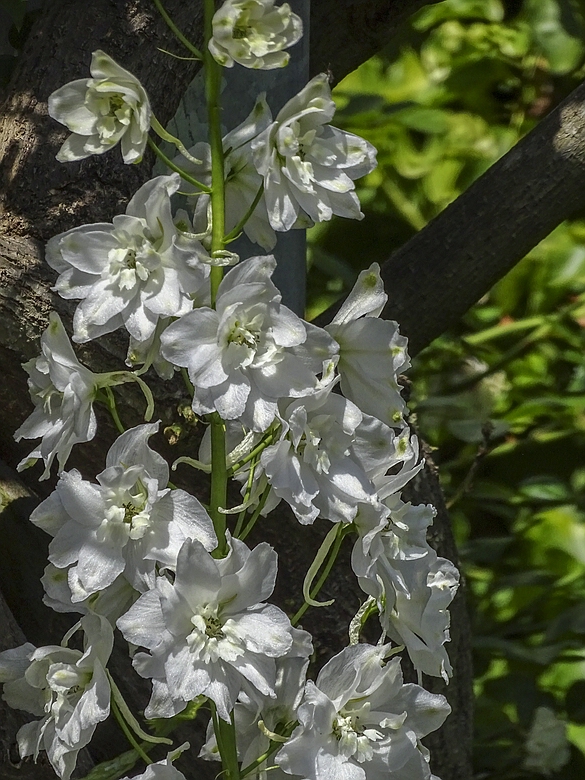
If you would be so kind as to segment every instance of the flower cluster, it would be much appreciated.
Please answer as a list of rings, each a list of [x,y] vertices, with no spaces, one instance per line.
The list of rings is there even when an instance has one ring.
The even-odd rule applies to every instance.
[[[223,140],[226,187],[226,226],[232,230],[253,207],[252,215],[243,228],[249,238],[267,250],[273,249],[276,239],[274,232],[308,227],[316,223],[330,220],[333,215],[356,219],[363,218],[353,181],[372,171],[376,164],[376,149],[365,140],[328,124],[336,111],[326,74],[319,74],[281,109],[274,120],[263,94],[259,97],[253,110],[243,123],[226,135]],[[191,155],[202,160],[199,165],[180,156],[175,160],[205,183],[210,181],[210,150],[206,143],[198,143],[191,150]],[[199,230],[205,230],[209,201],[209,195],[194,194],[196,222]]]
[[[79,626],[84,631],[84,652],[64,646],[49,646],[36,649],[28,643],[18,648],[0,653],[0,682],[4,683],[3,697],[10,706],[41,717],[21,727],[16,736],[21,757],[32,756],[36,759],[41,749],[46,751],[52,766],[61,778],[68,780],[75,766],[79,751],[89,743],[97,725],[108,717],[110,709],[110,686],[105,668],[113,647],[113,629],[105,618],[92,614],[81,619]]]
[[[420,739],[441,726],[450,709],[445,698],[403,681],[398,651],[404,646],[418,672],[448,678],[449,605],[457,588],[458,572],[426,542],[435,509],[403,502],[401,490],[423,467],[398,379],[410,362],[397,323],[380,318],[387,300],[377,263],[363,271],[332,322],[325,329],[305,321],[285,306],[272,278],[276,262],[270,254],[240,260],[227,246],[241,229],[266,250],[274,245],[275,233],[340,216],[362,218],[354,181],[374,168],[376,152],[367,141],[330,126],[335,109],[326,76],[316,76],[274,118],[262,95],[246,122],[222,137],[216,113],[210,111],[210,144],[202,139],[190,152],[158,126],[141,83],[102,52],[94,53],[90,78],[65,85],[50,97],[50,113],[73,132],[58,155],[64,161],[104,152],[120,140],[126,163],[140,159],[150,127],[179,148],[172,172],[146,182],[112,223],[78,226],[49,240],[46,260],[58,275],[54,289],[63,299],[79,301],[73,319],[73,342],[84,343],[120,329],[128,335],[128,364],[142,368],[96,375],[79,363],[60,319],[54,313],[41,340],[41,356],[24,364],[35,409],[15,436],[42,440],[21,466],[43,459],[47,479],[55,459],[60,469],[54,491],[32,512],[31,521],[51,537],[43,582],[46,604],[59,612],[76,612],[82,616],[60,645],[36,648],[29,644],[0,653],[0,680],[6,702],[37,717],[18,732],[19,754],[36,758],[43,749],[60,778],[68,779],[97,725],[112,712],[137,751],[168,738],[144,731],[106,668],[117,630],[128,643],[134,669],[153,686],[144,716],[170,733],[177,720],[212,711],[202,758],[222,761],[226,778],[295,776],[307,780],[432,780],[429,756]],[[227,0],[213,15],[207,2],[205,66],[214,70],[207,86],[210,106],[219,101],[220,65],[268,68],[286,65],[288,48],[301,36],[301,21],[286,4],[276,7],[273,0]],[[307,676],[313,641],[297,624],[316,596],[345,536],[355,537],[351,564],[366,600],[350,627],[350,643],[321,669],[314,682]],[[152,366],[164,379],[181,373],[193,409],[186,412],[206,426],[198,452],[177,460],[211,475],[207,504],[171,482],[168,463],[155,449],[160,422],[150,423],[154,401],[144,378]],[[304,582],[304,604],[293,617],[271,602],[278,570],[277,553],[265,541],[249,548],[244,541],[253,526],[284,500],[302,525],[321,523],[329,529]],[[96,433],[95,403],[106,406],[120,432],[106,453],[104,467],[93,480],[65,466],[74,444],[90,441]],[[117,412],[113,388],[126,381],[137,382],[147,399],[146,422],[126,430]],[[190,746],[186,743],[145,768],[141,780],[185,780],[173,761]],[[359,642],[362,621],[377,612],[382,636],[376,646]],[[243,496],[239,507],[228,506],[227,481],[233,476]],[[191,214],[177,209],[175,195],[189,187]],[[72,635],[83,631],[83,650],[68,646]]]

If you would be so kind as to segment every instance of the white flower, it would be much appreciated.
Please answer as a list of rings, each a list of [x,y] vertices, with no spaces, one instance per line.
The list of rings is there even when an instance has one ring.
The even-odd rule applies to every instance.
[[[287,654],[292,644],[292,629],[288,617],[276,606],[261,603],[273,592],[277,566],[277,554],[268,544],[262,543],[250,551],[242,541],[232,539],[228,557],[214,560],[198,541],[186,541],[179,554],[173,584],[165,577],[157,578],[155,588],[145,593],[117,623],[125,638],[134,644],[148,649],[151,654],[137,653],[132,663],[141,676],[153,679],[153,693],[145,713],[146,717],[169,717],[182,711],[197,695],[204,694],[215,703],[219,716],[227,722],[245,680],[265,696],[275,696],[276,668],[275,659]]]
[[[298,95],[289,100],[278,114],[275,121],[252,142],[255,167],[264,178],[265,196],[271,226],[278,231],[289,231],[302,215],[316,222],[330,220],[334,214],[356,219],[363,218],[353,181],[371,171],[375,166],[375,148],[364,139],[326,124],[333,118],[335,108],[326,74],[320,74],[311,80]]]
[[[73,566],[62,569],[49,562],[45,568],[41,582],[44,589],[43,603],[55,611],[62,613],[76,613],[87,614],[94,613],[105,616],[113,626],[117,619],[128,610],[140,594],[134,589],[123,575],[118,576],[111,585],[81,601],[72,602],[72,593],[79,593],[82,588],[76,571],[69,574]],[[72,588],[68,585],[70,576],[74,584]]]
[[[217,62],[226,67],[233,67],[234,61],[248,68],[261,69],[272,69],[286,66],[291,56],[282,50],[295,44],[302,37],[302,20],[298,15],[292,12],[288,3],[275,7],[274,0],[226,0],[213,17],[213,35],[209,43],[209,50]]]
[[[304,701],[298,709],[299,724],[291,738],[276,755],[275,762],[286,772],[310,780],[385,780],[390,777],[399,780],[431,780],[426,750],[418,743],[421,738],[440,727],[451,709],[443,696],[430,694],[417,685],[403,684],[399,657],[384,662],[390,651],[390,646],[357,645],[346,648],[323,667],[315,683],[307,682]]]
[[[108,717],[110,706],[110,688],[105,669],[113,644],[113,631],[107,620],[99,615],[89,615],[81,619],[80,625],[84,632],[84,651],[58,646],[35,648],[30,644],[0,653],[0,682],[4,682],[3,698],[10,706],[42,717],[21,727],[16,736],[21,758],[31,755],[36,760],[41,749],[46,751],[51,764],[61,778],[68,780],[75,766],[78,753],[92,738],[96,725]]]
[[[19,471],[31,466],[40,458],[44,460],[45,468],[40,480],[48,478],[53,460],[57,457],[59,468],[63,469],[74,444],[89,441],[95,436],[97,424],[92,404],[100,384],[100,377],[81,365],[77,360],[59,316],[52,311],[47,329],[41,335],[41,355],[22,365],[29,375],[28,386],[35,408],[33,412],[14,434],[15,440],[42,438],[40,446],[18,464]]]
[[[281,404],[280,418],[282,425],[279,442],[269,446],[262,452],[261,463],[269,483],[278,497],[287,501],[301,523],[310,524],[320,515],[334,522],[352,522],[360,502],[372,502],[376,500],[376,490],[367,472],[376,466],[380,468],[387,463],[392,451],[392,431],[380,421],[362,414],[355,404],[332,391],[332,384],[307,397]]]
[[[169,326],[161,336],[162,355],[172,363],[187,368],[194,387],[193,409],[198,415],[216,411],[226,420],[240,418],[245,425],[257,431],[265,430],[275,418],[278,398],[302,396],[312,392],[317,385],[317,374],[323,369],[323,362],[335,354],[335,344],[325,331],[302,321],[289,309],[281,304],[281,295],[269,279],[276,265],[273,256],[263,256],[249,259],[228,272],[219,286],[215,310],[204,307],[191,311]]]
[[[134,777],[133,780],[186,780],[185,775],[181,772],[173,767],[172,763],[181,753],[189,748],[190,744],[188,742],[168,753],[166,758],[158,762],[149,765],[143,773]],[[127,776],[121,780],[129,780],[131,779]]]
[[[380,276],[378,263],[374,263],[366,270],[361,272],[354,287],[338,312],[326,329],[339,345],[339,359],[337,367],[341,377],[341,389],[344,395],[355,403],[365,412],[378,418],[388,425],[403,427],[406,408],[397,379],[411,365],[406,351],[407,339],[401,336],[396,322],[378,318],[388,298]]]
[[[230,232],[248,212],[263,183],[263,179],[257,171],[252,161],[251,145],[253,140],[272,123],[272,116],[263,92],[257,99],[252,112],[242,123],[227,134],[222,141],[224,155],[225,187],[225,221],[226,233]],[[276,236],[269,223],[264,193],[262,194],[256,207],[245,224],[243,230],[250,240],[259,245],[269,252],[276,245]],[[180,154],[175,158],[174,162],[204,184],[211,185],[211,154],[209,144],[200,142],[189,150],[192,156],[202,162],[197,165]],[[198,231],[204,231],[208,228],[210,196],[206,194],[199,194],[199,190],[184,182],[182,189],[190,194],[190,200],[195,200],[194,222]]]
[[[292,628],[293,645],[286,655],[276,660],[275,698],[261,696],[258,691],[249,685],[241,692],[233,712],[238,756],[243,768],[250,765],[270,748],[270,732],[289,736],[297,719],[296,712],[302,700],[306,679],[306,673],[313,648],[310,634],[305,631]],[[207,741],[199,755],[208,760],[220,760],[217,743],[211,720],[207,732]],[[263,763],[254,776],[264,780],[287,777],[272,765],[268,771]],[[273,764],[270,758],[267,763]],[[262,728],[258,727],[261,720]]]
[[[381,625],[385,632],[398,643],[404,644],[416,669],[432,676],[442,676],[446,681],[453,672],[444,644],[449,640],[449,606],[458,588],[459,574],[452,562],[438,556],[426,539],[427,528],[432,524],[435,512],[431,505],[412,506],[401,501],[396,494],[377,507],[362,505],[355,521],[360,534],[352,553],[352,567],[363,590],[377,600]]]
[[[424,467],[425,461],[420,458],[418,437],[412,434],[407,426],[396,432],[390,428],[389,456],[386,461],[370,461],[367,467],[368,475],[375,484],[379,499],[383,501],[396,494]]]
[[[178,173],[151,179],[137,191],[127,206],[126,214],[114,217],[113,224],[105,223],[80,226],[52,238],[47,245],[46,259],[50,266],[60,274],[54,289],[65,299],[83,299],[74,315],[74,342],[85,342],[124,326],[139,343],[153,336],[159,318],[182,315],[192,308],[192,295],[205,291],[210,267],[203,262],[208,256],[198,239],[185,237],[173,223],[170,196],[181,187]]]
[[[197,499],[182,490],[171,490],[167,487],[169,471],[166,461],[147,446],[147,439],[158,430],[158,423],[135,427],[120,435],[106,455],[106,469],[97,476],[98,486],[83,479],[77,470],[62,473],[56,490],[33,511],[30,520],[54,537],[49,546],[49,561],[59,568],[68,568],[68,582],[74,604],[112,585],[122,572],[134,588],[141,592],[154,585],[156,565],[174,567],[180,547],[186,539],[196,538],[209,550],[215,549],[217,542],[211,519]]]
[[[48,103],[50,116],[67,127],[73,134],[66,139],[57,156],[57,160],[64,162],[79,160],[94,154],[102,154],[120,142],[125,163],[140,163],[146,144],[151,120],[151,109],[146,92],[136,77],[120,66],[108,55],[100,50],[93,52],[90,70],[92,78],[73,81],[61,87],[50,95]]]

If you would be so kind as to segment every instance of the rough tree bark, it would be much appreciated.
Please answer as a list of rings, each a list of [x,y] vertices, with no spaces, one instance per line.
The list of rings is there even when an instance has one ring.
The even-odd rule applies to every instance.
[[[42,243],[56,233],[84,222],[110,221],[149,175],[149,166],[124,166],[116,152],[68,166],[55,164],[54,156],[65,134],[46,115],[46,99],[55,88],[86,73],[91,51],[102,47],[145,82],[159,119],[166,123],[198,66],[169,58],[156,50],[157,46],[182,53],[147,0],[99,0],[83,5],[83,16],[77,0],[56,0],[46,3],[29,37],[0,112],[0,355],[4,376],[0,392],[0,455],[13,465],[30,449],[30,442],[18,448],[12,440],[12,431],[31,412],[21,362],[37,353],[38,339],[52,307],[65,314],[72,310],[49,293],[55,275],[44,265]],[[328,67],[337,80],[379,48],[410,13],[424,4],[421,0],[373,0],[367,3],[319,0],[313,4],[311,47],[312,72]],[[26,522],[33,498],[20,496],[0,517],[0,531],[3,541],[0,587],[29,640],[37,644],[56,642],[69,619],[42,610],[38,580],[46,552],[46,539]],[[451,685],[450,698],[463,701],[443,731],[433,768],[445,780],[464,780],[471,775],[469,751],[449,747],[469,740],[471,695],[466,627],[460,622],[460,672]],[[274,546],[285,552],[278,599],[288,606],[291,593],[298,594],[311,548],[317,549],[321,532],[319,528],[302,529],[285,513],[266,529]],[[348,582],[339,569],[327,587],[329,595],[337,597],[337,609],[307,616],[306,627],[315,632],[318,654],[322,660],[337,648],[360,599],[353,581]],[[121,338],[113,335],[98,346],[92,345],[82,351],[82,359],[95,370],[112,368],[113,359],[123,361],[125,350]],[[102,467],[103,452],[114,436],[110,426],[104,424],[96,441],[76,454],[75,464],[90,478]],[[169,0],[165,3],[174,20],[197,43],[201,6]],[[160,391],[162,419],[170,423],[182,394],[180,387],[171,385]],[[95,760],[105,757],[105,748],[114,746],[115,736],[103,729],[92,749]],[[419,488],[419,502],[438,490],[436,479],[428,469]],[[1,734],[0,775],[9,776],[7,734]],[[138,685],[126,693],[144,707],[145,687]],[[53,483],[38,484],[27,474],[28,485],[46,495]],[[133,425],[132,408],[140,405],[131,394],[124,411]],[[10,614],[0,612],[0,633],[8,631]],[[43,778],[24,763],[18,776]],[[198,777],[215,776],[215,767],[198,770]],[[442,535],[449,538],[448,518],[441,516]],[[452,539],[439,541],[441,552],[447,555]],[[117,668],[125,680],[121,651],[116,656]],[[189,487],[204,497],[204,484]]]

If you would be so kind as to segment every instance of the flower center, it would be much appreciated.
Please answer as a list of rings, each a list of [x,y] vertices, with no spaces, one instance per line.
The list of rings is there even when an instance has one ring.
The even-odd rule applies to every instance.
[[[120,93],[115,93],[109,97],[109,114],[116,114],[116,112],[123,108],[125,102],[123,97]]]
[[[120,547],[125,547],[129,540],[135,541],[143,538],[151,526],[151,517],[152,505],[149,501],[149,493],[147,485],[143,481],[143,466],[134,466],[127,469],[119,466],[115,473],[104,485],[108,490],[106,501],[107,507],[104,520],[97,532],[100,542],[108,539],[110,543]]]
[[[376,742],[382,739],[384,735],[376,729],[366,728],[360,723],[369,714],[370,704],[366,703],[351,710],[342,709],[333,723],[332,730],[334,735],[337,740],[340,753],[348,758],[354,756],[359,763],[371,760],[373,756],[373,750],[371,742]]]
[[[232,33],[232,37],[237,40],[242,39],[248,37],[252,29],[250,26],[242,24],[243,23],[238,23],[233,29]]]
[[[236,319],[227,340],[230,343],[234,343],[238,345],[243,345],[253,349],[256,347],[259,337],[259,331],[251,329]]]
[[[160,266],[160,256],[158,255],[156,242],[146,229],[141,233],[132,233],[121,229],[115,234],[118,241],[118,246],[110,250],[108,254],[109,264],[107,272],[111,281],[115,283],[121,290],[142,287],[141,283],[147,283],[152,275]]]
[[[132,269],[136,269],[136,250],[131,248],[126,251],[125,262],[128,268]]]
[[[215,616],[209,616],[204,618],[205,624],[205,633],[209,638],[216,639],[224,639],[225,635],[222,629],[222,624],[219,619]]]
[[[134,518],[142,511],[143,507],[139,507],[129,502],[122,505],[125,511],[123,521],[125,523],[132,524]]]
[[[191,618],[193,629],[186,637],[187,644],[194,657],[205,664],[215,663],[219,660],[231,662],[242,655],[244,651],[241,639],[235,631],[230,619],[224,620],[220,619],[221,611],[221,606],[217,607],[207,605]]]

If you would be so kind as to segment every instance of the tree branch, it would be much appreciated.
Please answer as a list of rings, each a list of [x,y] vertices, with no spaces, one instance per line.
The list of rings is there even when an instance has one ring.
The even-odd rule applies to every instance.
[[[499,280],[556,227],[585,206],[585,83],[581,85],[533,130],[439,215],[388,259],[382,266],[382,274],[389,299],[382,316],[399,322],[402,333],[409,337],[409,354],[415,355],[451,326]]]
[[[312,0],[310,24],[310,75],[330,71],[334,84],[383,48],[394,36],[401,25],[414,13],[424,6],[434,4],[421,0],[346,0]],[[349,35],[339,33],[347,31]]]

